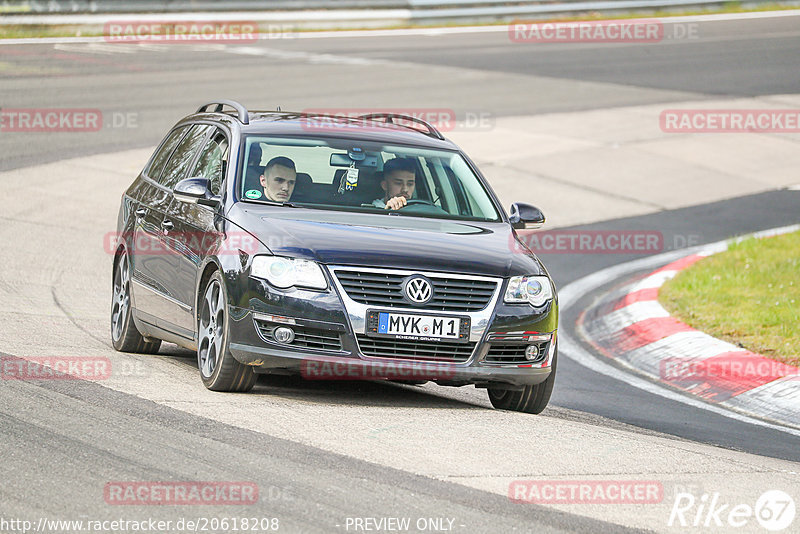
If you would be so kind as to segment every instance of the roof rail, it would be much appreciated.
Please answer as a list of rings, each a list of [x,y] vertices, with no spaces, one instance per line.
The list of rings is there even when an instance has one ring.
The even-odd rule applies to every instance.
[[[203,112],[207,112],[207,108],[216,104],[216,108],[212,112],[218,113],[222,112],[223,107],[226,105],[235,109],[237,113],[239,121],[243,124],[249,124],[249,115],[246,108],[238,102],[231,100],[220,99],[200,106],[196,112],[198,113]]]
[[[385,122],[389,124],[394,124],[393,119],[401,119],[417,123],[426,127],[428,131],[421,133],[444,141],[444,137],[437,129],[427,122],[421,119],[408,115],[393,113],[371,113],[373,114],[362,115],[357,118],[365,120],[385,119]],[[419,131],[414,128],[406,127]],[[401,123],[400,126],[404,126]]]

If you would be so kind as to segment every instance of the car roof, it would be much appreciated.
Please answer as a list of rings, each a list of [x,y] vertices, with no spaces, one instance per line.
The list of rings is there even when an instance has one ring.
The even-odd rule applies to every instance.
[[[243,135],[261,135],[303,137],[331,137],[388,143],[447,150],[460,150],[454,143],[444,138],[436,129],[425,123],[413,127],[400,124],[387,122],[381,118],[370,119],[286,111],[247,111],[247,123],[240,120],[235,112],[210,112],[205,111],[188,116],[185,120],[200,119],[222,122],[231,127],[238,128]],[[410,123],[397,115],[395,119]]]

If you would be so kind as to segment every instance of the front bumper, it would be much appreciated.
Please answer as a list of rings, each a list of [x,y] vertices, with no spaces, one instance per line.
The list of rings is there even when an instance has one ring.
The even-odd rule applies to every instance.
[[[332,290],[321,292],[293,289],[289,291],[276,290],[264,282],[250,278],[249,307],[230,307],[230,348],[232,356],[241,363],[255,367],[256,372],[301,374],[305,379],[330,380],[386,379],[405,380],[429,380],[444,385],[468,385],[512,389],[540,383],[550,375],[552,361],[555,356],[558,309],[555,299],[539,310],[527,305],[507,305],[499,297],[505,289],[504,283],[498,283],[497,290],[486,309],[470,315],[472,320],[469,343],[459,346],[463,357],[454,357],[451,362],[439,356],[435,360],[376,356],[374,352],[366,356],[360,344],[368,341],[365,330],[364,306],[354,306],[333,280]],[[534,340],[535,335],[543,354],[538,360],[532,361],[496,357],[500,343],[507,349],[518,346],[522,349]],[[271,334],[272,329],[285,325],[297,333],[292,344],[278,343]],[[417,309],[388,308],[392,312],[421,312]]]

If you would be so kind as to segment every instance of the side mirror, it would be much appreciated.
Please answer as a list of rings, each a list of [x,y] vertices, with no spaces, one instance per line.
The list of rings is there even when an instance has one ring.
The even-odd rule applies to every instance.
[[[221,204],[220,197],[213,195],[210,188],[211,184],[209,179],[202,177],[194,177],[190,178],[186,178],[177,183],[173,190],[173,196],[178,200],[185,203],[199,204],[215,208]]]
[[[524,229],[526,228],[533,229],[541,227],[545,222],[545,217],[541,210],[534,206],[523,203],[512,203],[510,211],[509,220],[513,228],[518,229]]]

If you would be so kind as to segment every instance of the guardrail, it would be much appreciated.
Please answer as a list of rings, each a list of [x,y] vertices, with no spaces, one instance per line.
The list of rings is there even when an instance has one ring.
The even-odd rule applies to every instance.
[[[643,0],[639,1],[625,0],[607,0],[603,2],[588,2],[581,0],[563,0],[554,3],[543,0],[514,1],[504,0],[272,0],[268,2],[260,0],[129,0],[122,2],[115,0],[0,0],[0,14],[131,13],[226,11],[280,11],[284,10],[333,9],[438,9],[468,8],[508,13],[529,11],[548,6],[558,9],[573,7],[577,4],[593,4],[619,5],[628,4],[662,6],[692,4],[725,4],[727,0]],[[749,3],[763,3],[769,0],[756,0]]]
[[[504,0],[273,0],[267,3],[261,0],[130,0],[123,2],[112,0],[0,0],[0,24],[98,24],[104,14],[113,14],[116,20],[124,20],[126,15],[141,21],[144,17],[162,17],[168,13],[171,20],[179,21],[183,18],[194,20],[212,19],[219,20],[246,19],[252,21],[292,24],[299,28],[331,28],[370,27],[457,22],[501,22],[524,18],[543,18],[551,15],[588,12],[610,12],[720,6],[727,4],[731,0],[561,0],[554,3],[543,0],[514,1]],[[767,3],[775,0],[749,0],[747,4]]]

